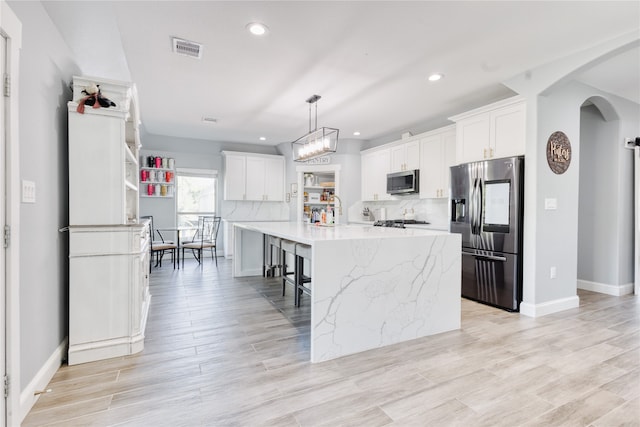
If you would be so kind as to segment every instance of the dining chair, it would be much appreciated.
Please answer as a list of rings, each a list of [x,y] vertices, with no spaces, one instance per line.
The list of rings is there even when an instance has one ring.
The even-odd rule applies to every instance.
[[[178,255],[178,246],[171,240],[165,240],[160,231],[156,230],[153,224],[153,215],[145,215],[140,216],[140,220],[149,219],[149,244],[151,248],[151,255],[149,258],[149,271],[151,271],[151,267],[153,263],[153,257],[155,254],[156,260],[156,267],[162,267],[162,258],[166,252],[170,252],[173,263],[173,268],[176,268],[176,258]],[[160,240],[154,240],[154,231],[159,234]]]
[[[173,263],[174,269],[176,265],[176,259],[178,255],[177,250],[177,246],[174,242],[155,241],[150,237],[150,250],[151,254],[150,259],[150,272],[154,254],[156,258],[156,267],[161,267],[162,258],[166,252],[170,252]],[[141,217],[141,219],[148,218],[152,219],[148,223],[150,235],[153,236],[153,226],[152,217],[147,216],[145,217]]]
[[[154,238],[154,232],[158,234],[160,240],[156,240],[155,242],[159,244],[164,244],[166,243],[171,244],[175,243],[171,240],[169,240],[165,239],[161,232],[159,230],[155,229],[153,217],[152,215],[148,215],[144,216],[140,216],[140,219],[150,219],[151,225],[151,233],[150,237],[152,241]]]
[[[217,246],[216,244],[217,236],[221,221],[221,217],[215,216],[200,216],[198,219],[198,225],[197,230],[191,242],[186,242],[181,245],[182,249],[182,259],[184,264],[184,253],[185,249],[191,249],[195,257],[201,265],[202,263],[203,250],[211,250],[213,260],[214,258],[217,266]]]

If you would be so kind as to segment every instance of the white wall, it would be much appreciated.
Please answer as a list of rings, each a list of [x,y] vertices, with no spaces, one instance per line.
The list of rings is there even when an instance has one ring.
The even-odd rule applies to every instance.
[[[68,333],[67,307],[68,295],[68,234],[57,231],[68,224],[67,102],[73,96],[69,87],[72,75],[80,73],[72,54],[39,2],[21,2],[9,1],[9,5],[22,23],[22,48],[20,54],[20,85],[19,89],[20,117],[20,160],[21,178],[36,182],[36,204],[20,204],[21,235],[20,240],[20,315],[21,363],[20,384],[23,389],[28,386],[49,358],[64,341]]]
[[[600,96],[609,102],[616,110],[620,118],[619,136],[630,136],[638,134],[640,115],[639,105],[577,82],[575,78],[590,67],[601,63],[615,54],[637,47],[640,42],[637,32],[631,32],[516,76],[503,83],[524,97],[527,103],[527,135],[525,181],[524,275],[522,313],[533,316],[538,316],[578,306],[579,302],[576,291],[577,269],[577,212],[580,147],[578,143],[580,131],[580,107],[588,98]],[[572,165],[564,175],[556,176],[548,168],[546,160],[546,143],[550,134],[558,129],[564,131],[572,142],[573,154]],[[612,190],[628,194],[630,162],[628,156],[618,150],[615,154],[618,158],[618,187]],[[631,201],[631,197],[624,201],[624,196],[619,198],[619,223],[628,223],[627,217],[632,218]],[[544,210],[544,198],[558,198],[558,209],[554,211]],[[631,241],[633,235],[623,236],[618,229],[618,247],[630,247],[625,241]],[[557,279],[550,279],[550,266],[557,266]],[[621,266],[627,263],[626,259],[621,261]],[[627,177],[626,185],[621,182]]]
[[[633,129],[638,129],[640,117],[640,106],[629,101],[576,82],[571,82],[555,88],[549,95],[538,97],[536,154],[539,161],[534,164],[528,163],[528,167],[535,167],[537,208],[532,214],[536,216],[535,271],[535,283],[525,282],[525,286],[535,286],[534,301],[528,303],[537,305],[576,297],[578,244],[579,192],[580,168],[589,166],[581,164],[583,147],[581,143],[580,122],[581,105],[589,98],[596,96],[606,99],[616,111],[620,118],[616,139],[612,143],[607,153],[613,163],[608,166],[619,174],[610,183],[607,189],[610,199],[606,200],[595,215],[610,215],[615,226],[613,242],[604,243],[616,253],[623,277],[630,278],[632,262],[631,239],[624,236],[632,236],[632,200],[629,196],[633,188],[631,163],[632,153],[623,149],[623,136]],[[563,131],[572,143],[572,162],[566,173],[557,176],[550,170],[546,162],[546,143],[549,136],[557,130]],[[544,198],[557,198],[558,210],[544,210]],[[551,280],[549,270],[553,266],[557,267],[557,278]]]

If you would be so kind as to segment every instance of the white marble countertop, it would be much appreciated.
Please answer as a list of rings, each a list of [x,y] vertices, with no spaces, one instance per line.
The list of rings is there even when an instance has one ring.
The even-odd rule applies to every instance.
[[[234,226],[263,233],[311,245],[316,241],[339,240],[372,239],[406,237],[418,237],[427,236],[450,235],[448,231],[411,228],[402,229],[387,227],[376,227],[369,225],[355,224],[328,226],[322,226],[298,222],[244,222],[240,223],[235,223]]]

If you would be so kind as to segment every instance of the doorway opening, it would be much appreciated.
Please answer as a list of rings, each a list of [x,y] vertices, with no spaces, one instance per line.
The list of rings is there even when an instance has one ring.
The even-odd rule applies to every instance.
[[[577,288],[618,296],[633,292],[633,182],[632,157],[628,155],[621,142],[619,117],[609,102],[602,97],[591,97],[583,104],[580,111],[579,190],[578,223],[578,257]]]

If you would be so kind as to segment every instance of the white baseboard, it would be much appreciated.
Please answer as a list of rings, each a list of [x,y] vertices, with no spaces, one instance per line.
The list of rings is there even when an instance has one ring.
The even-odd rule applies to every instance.
[[[614,296],[620,296],[630,294],[632,294],[634,290],[634,283],[629,283],[621,285],[613,285],[602,283],[594,282],[583,280],[577,280],[577,287],[581,289],[601,293]]]
[[[60,367],[66,355],[68,340],[66,337],[63,341],[54,351],[34,377],[20,394],[20,400],[17,419],[22,422],[38,399],[39,395],[34,394],[38,391],[44,390],[54,375]]]
[[[520,313],[530,317],[539,317],[558,312],[579,307],[579,296],[574,296],[572,297],[564,298],[546,302],[538,304],[534,304],[523,302],[520,305]]]

